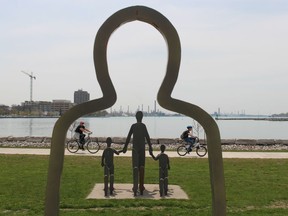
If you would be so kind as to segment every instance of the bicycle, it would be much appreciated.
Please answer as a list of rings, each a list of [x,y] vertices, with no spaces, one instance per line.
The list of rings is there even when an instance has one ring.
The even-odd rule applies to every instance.
[[[92,132],[90,133],[87,133],[87,137],[85,138],[85,142],[82,146],[79,139],[75,138],[72,139],[67,142],[67,150],[72,153],[76,153],[83,145],[83,150],[84,150],[84,146],[91,154],[94,154],[98,152],[100,148],[100,146],[97,140],[92,140],[90,136],[90,134],[92,134]]]
[[[199,141],[194,145],[192,147],[190,152],[189,149],[190,144],[183,140],[180,140],[180,143],[185,142],[185,144],[181,144],[177,149],[177,152],[179,156],[185,156],[187,154],[191,154],[189,153],[193,151],[193,149],[196,149],[196,154],[200,157],[204,157],[207,153],[208,152],[206,147],[202,145]]]

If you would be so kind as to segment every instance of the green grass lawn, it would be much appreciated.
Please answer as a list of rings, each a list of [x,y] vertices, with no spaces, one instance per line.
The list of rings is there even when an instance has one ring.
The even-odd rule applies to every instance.
[[[207,159],[193,158],[171,158],[171,169],[169,173],[169,184],[180,185],[189,196],[190,200],[146,200],[142,199],[130,200],[86,200],[85,198],[90,192],[95,183],[103,183],[103,173],[99,157],[85,157],[65,156],[64,166],[61,183],[61,190],[60,215],[78,216],[95,215],[145,215],[211,215],[211,201],[210,180]],[[224,159],[225,179],[227,202],[227,215],[245,216],[249,215],[258,216],[269,215],[281,216],[288,215],[288,160],[234,159]],[[49,156],[15,155],[0,155],[0,215],[44,215],[44,202]],[[115,183],[132,183],[131,158],[121,157],[115,157]],[[147,157],[146,164],[145,183],[158,183],[158,163]]]

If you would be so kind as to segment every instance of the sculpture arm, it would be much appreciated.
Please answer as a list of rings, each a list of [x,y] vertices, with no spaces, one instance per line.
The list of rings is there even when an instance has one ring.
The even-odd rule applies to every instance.
[[[113,148],[113,152],[118,155],[120,155],[118,154],[124,150],[122,150],[118,151],[114,149]]]
[[[154,160],[158,160],[155,158],[158,158],[154,156],[153,152],[148,151],[150,152],[149,153]]]
[[[126,153],[128,144],[129,144],[131,137],[133,133],[133,127],[132,125],[127,136],[125,144],[122,151],[124,154]]]
[[[101,165],[103,168],[104,164],[105,152],[105,151],[104,149],[101,160]]]
[[[146,134],[145,137],[148,145],[149,147],[149,152],[151,155],[152,151],[153,151],[151,142],[149,134],[145,125]]]
[[[156,160],[159,160],[160,156],[160,154],[157,155],[157,156],[152,159]],[[152,154],[153,154],[153,153],[152,152]]]

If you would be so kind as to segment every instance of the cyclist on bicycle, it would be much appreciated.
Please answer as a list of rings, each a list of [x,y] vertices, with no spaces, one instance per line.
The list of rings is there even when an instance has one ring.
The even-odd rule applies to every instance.
[[[85,128],[84,123],[82,120],[77,127],[76,126],[75,133],[79,135],[79,141],[81,145],[80,147],[83,151],[84,147],[83,146],[85,143],[85,138],[86,134],[85,136],[84,132],[91,133],[91,131],[89,129]]]
[[[192,150],[192,148],[199,139],[197,138],[199,137],[193,136],[192,126],[187,126],[187,130],[184,131],[181,135],[181,139],[182,139],[188,143],[189,144],[188,151],[191,152]]]

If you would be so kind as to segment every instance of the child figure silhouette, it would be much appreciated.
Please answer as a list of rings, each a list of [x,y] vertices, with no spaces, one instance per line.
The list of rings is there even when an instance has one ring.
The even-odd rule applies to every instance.
[[[155,160],[159,160],[159,183],[160,195],[161,197],[165,195],[166,196],[168,192],[168,170],[170,170],[170,166],[169,159],[168,155],[164,153],[166,148],[165,145],[161,145],[160,147],[161,153],[159,154],[155,157],[152,152],[150,153],[153,159]]]
[[[107,196],[108,196],[108,182],[110,178],[110,195],[113,195],[114,187],[114,154],[120,155],[118,154],[123,151],[118,151],[112,148],[111,149],[112,140],[109,136],[106,140],[107,146],[102,155],[101,166],[104,167],[104,195]]]

